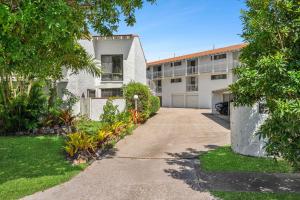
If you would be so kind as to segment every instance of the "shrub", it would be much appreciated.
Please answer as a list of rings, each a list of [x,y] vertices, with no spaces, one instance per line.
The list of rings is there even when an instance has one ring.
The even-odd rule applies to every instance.
[[[155,96],[151,96],[150,101],[151,106],[150,107],[150,114],[153,115],[159,110],[160,106],[160,101],[159,97]]]
[[[47,98],[44,92],[43,88],[43,84],[40,82],[34,82],[31,87],[29,93],[18,94],[14,96],[5,104],[0,100],[0,114],[1,122],[0,133],[8,132],[25,131],[31,130],[39,126],[40,119],[44,116],[47,106]]]
[[[100,117],[100,120],[104,123],[112,124],[116,122],[117,120],[117,115],[119,114],[118,107],[117,105],[113,105],[113,101],[112,99],[108,99],[106,103],[103,107],[103,112]]]
[[[97,121],[89,120],[91,119],[84,117],[82,117],[75,121],[75,126],[78,132],[82,132],[86,133],[90,135],[94,135],[103,127],[103,123],[101,121]]]
[[[150,114],[150,102],[151,94],[150,90],[147,86],[140,83],[132,82],[123,87],[124,95],[124,96],[126,100],[126,106],[128,110],[131,110],[135,108],[135,102],[133,98],[134,95],[138,95],[139,98],[138,103],[138,110],[141,114],[140,115],[142,121],[146,121],[149,118]]]

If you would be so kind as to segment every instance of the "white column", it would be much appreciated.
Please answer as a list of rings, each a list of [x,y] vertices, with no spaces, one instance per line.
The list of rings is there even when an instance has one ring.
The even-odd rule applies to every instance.
[[[211,59],[212,57],[212,71],[214,74],[214,55],[212,55]]]
[[[188,63],[187,65],[187,60],[185,60],[185,74],[187,77],[187,69]]]

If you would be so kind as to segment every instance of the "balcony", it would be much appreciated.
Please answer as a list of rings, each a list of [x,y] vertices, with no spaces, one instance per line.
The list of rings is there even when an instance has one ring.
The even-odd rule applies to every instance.
[[[152,73],[153,76],[153,79],[162,78],[162,71],[153,71],[153,75]]]
[[[186,86],[186,90],[187,92],[198,91],[198,85],[194,84],[187,84]]]
[[[174,76],[182,76],[186,75],[186,68],[180,67],[182,68],[174,68]]]
[[[190,75],[197,75],[203,73],[207,73],[220,72],[225,73],[232,70],[232,69],[236,67],[240,64],[238,60],[233,60],[230,62],[225,61],[227,60],[219,60],[221,61],[209,62],[201,62],[197,64],[199,65],[193,66],[178,66],[170,68],[171,67],[166,67],[164,68],[160,71],[152,71],[154,72],[149,71],[146,76],[150,79],[160,79],[170,77],[176,77]]]
[[[188,66],[187,69],[187,74],[189,75],[198,74],[198,67],[196,66]]]
[[[224,61],[215,61],[214,64],[214,68],[213,66],[214,72],[227,72],[227,64],[226,60]]]
[[[101,80],[104,81],[123,81],[123,74],[121,73],[103,73],[101,77]]]

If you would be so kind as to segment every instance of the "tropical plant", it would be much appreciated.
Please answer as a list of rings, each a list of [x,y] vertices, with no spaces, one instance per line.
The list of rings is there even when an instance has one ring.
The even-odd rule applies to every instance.
[[[283,1],[277,0],[246,0],[247,10],[243,11],[242,19],[244,26],[242,37],[249,44],[242,50],[241,60],[243,64],[235,70],[235,74],[239,79],[230,87],[235,96],[235,105],[252,105],[257,102],[262,100],[266,102],[269,113],[268,117],[258,133],[260,137],[267,139],[266,148],[268,154],[278,157],[282,157],[291,163],[295,166],[300,167],[300,66],[300,39],[299,35],[300,31],[300,5],[298,0],[287,0]]]
[[[10,98],[8,101],[0,95],[0,116],[2,123],[0,128],[0,132],[5,133],[3,132],[8,132],[12,133],[16,131],[24,131],[31,130],[38,127],[41,119],[45,114],[47,107],[47,98],[44,91],[43,86],[43,82],[36,81],[31,83],[30,90],[25,93],[20,93],[16,91],[14,97]],[[4,93],[1,89],[0,93]],[[4,105],[3,101],[6,101],[5,105]]]
[[[76,117],[72,114],[72,111],[68,110],[62,110],[59,116],[59,118],[64,125],[70,127],[73,125]]]
[[[65,148],[66,152],[72,157],[75,157],[79,155],[90,156],[94,153],[96,148],[96,144],[93,137],[90,136],[84,133],[83,133],[75,132],[77,133],[68,134],[67,136]]]
[[[140,117],[142,122],[146,121],[149,118],[150,114],[150,103],[151,93],[149,88],[145,85],[141,83],[134,82],[130,82],[130,83],[126,85],[123,87],[124,95],[124,96],[126,100],[126,106],[128,110],[132,110],[135,109],[135,104],[134,95],[138,95],[137,108],[140,113]]]
[[[160,108],[160,101],[159,97],[155,96],[152,95],[150,98],[150,106],[151,104],[150,109],[150,115],[153,115],[157,113],[157,112]]]

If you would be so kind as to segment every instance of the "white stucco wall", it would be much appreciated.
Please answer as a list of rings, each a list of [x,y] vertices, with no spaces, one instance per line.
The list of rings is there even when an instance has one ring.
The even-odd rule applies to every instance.
[[[165,107],[172,107],[172,94],[198,94],[199,98],[199,108],[212,108],[212,91],[227,88],[232,82],[232,73],[228,73],[227,75],[227,79],[213,80],[211,80],[211,73],[203,73],[195,76],[198,77],[198,91],[194,92],[187,92],[186,89],[186,77],[174,77],[177,78],[181,78],[183,82],[177,83],[171,83],[171,78],[168,78],[162,79],[162,106]]]
[[[231,69],[234,61],[232,52],[227,52],[227,60],[222,59],[217,61],[211,61],[211,55],[203,56],[198,58],[198,66],[200,74],[193,75],[198,78],[198,91],[194,92],[186,92],[186,78],[190,76],[183,75],[177,76],[175,72],[185,72],[187,65],[187,60],[181,60],[182,66],[172,67],[168,64],[163,64],[162,71],[167,71],[168,73],[173,70],[175,74],[173,78],[182,78],[182,83],[170,83],[170,77],[166,77],[162,78],[162,106],[167,107],[172,107],[172,95],[178,95],[178,94],[186,96],[190,94],[198,94],[198,108],[213,108],[212,97],[212,92],[216,90],[227,88],[233,81],[233,76],[231,70],[226,71],[227,65],[229,69]],[[227,74],[227,79],[211,80],[211,75],[216,75],[219,74]],[[153,66],[150,66],[150,72],[154,71],[153,70]],[[180,68],[184,70],[175,70]],[[150,85],[152,89],[155,87]]]
[[[146,84],[146,61],[143,49],[141,43],[140,39],[137,37],[135,37],[133,43],[133,44],[135,47],[135,75],[134,80],[141,83]]]
[[[227,79],[211,80],[211,73],[203,73],[202,75],[201,73],[198,79],[199,99],[199,107],[202,108],[212,108],[212,91],[227,88],[232,82],[232,73],[228,73],[227,75]]]
[[[231,104],[230,108],[231,110],[230,120],[231,134],[231,145],[232,149],[236,152],[244,155],[257,156],[265,156],[266,154],[264,148],[263,148],[265,143],[263,140],[259,140],[259,138],[256,134],[260,126],[268,116],[265,114],[260,114],[258,110],[258,104],[256,104],[252,107],[235,107]]]
[[[120,38],[114,37],[95,37],[91,40],[80,40],[79,42],[91,56],[98,60],[101,64],[101,55],[115,55],[119,54],[123,55],[123,81],[116,81],[102,82],[100,77],[94,77],[90,74],[83,72],[78,73],[80,74],[73,74],[69,71],[65,71],[64,74],[65,76],[58,85],[58,90],[60,94],[63,89],[68,90],[77,96],[81,97],[83,93],[86,98],[87,96],[87,89],[96,89],[96,97],[101,97],[101,88],[120,88],[131,81],[140,82],[146,85],[146,62],[141,44],[139,38],[135,36],[131,36],[129,37],[124,37]],[[73,109],[74,114],[79,114],[81,107],[81,103],[77,102]],[[94,103],[89,106],[94,109],[94,108],[99,110],[99,106],[101,107],[101,105],[96,105]],[[91,112],[91,116],[95,119],[95,115]]]

